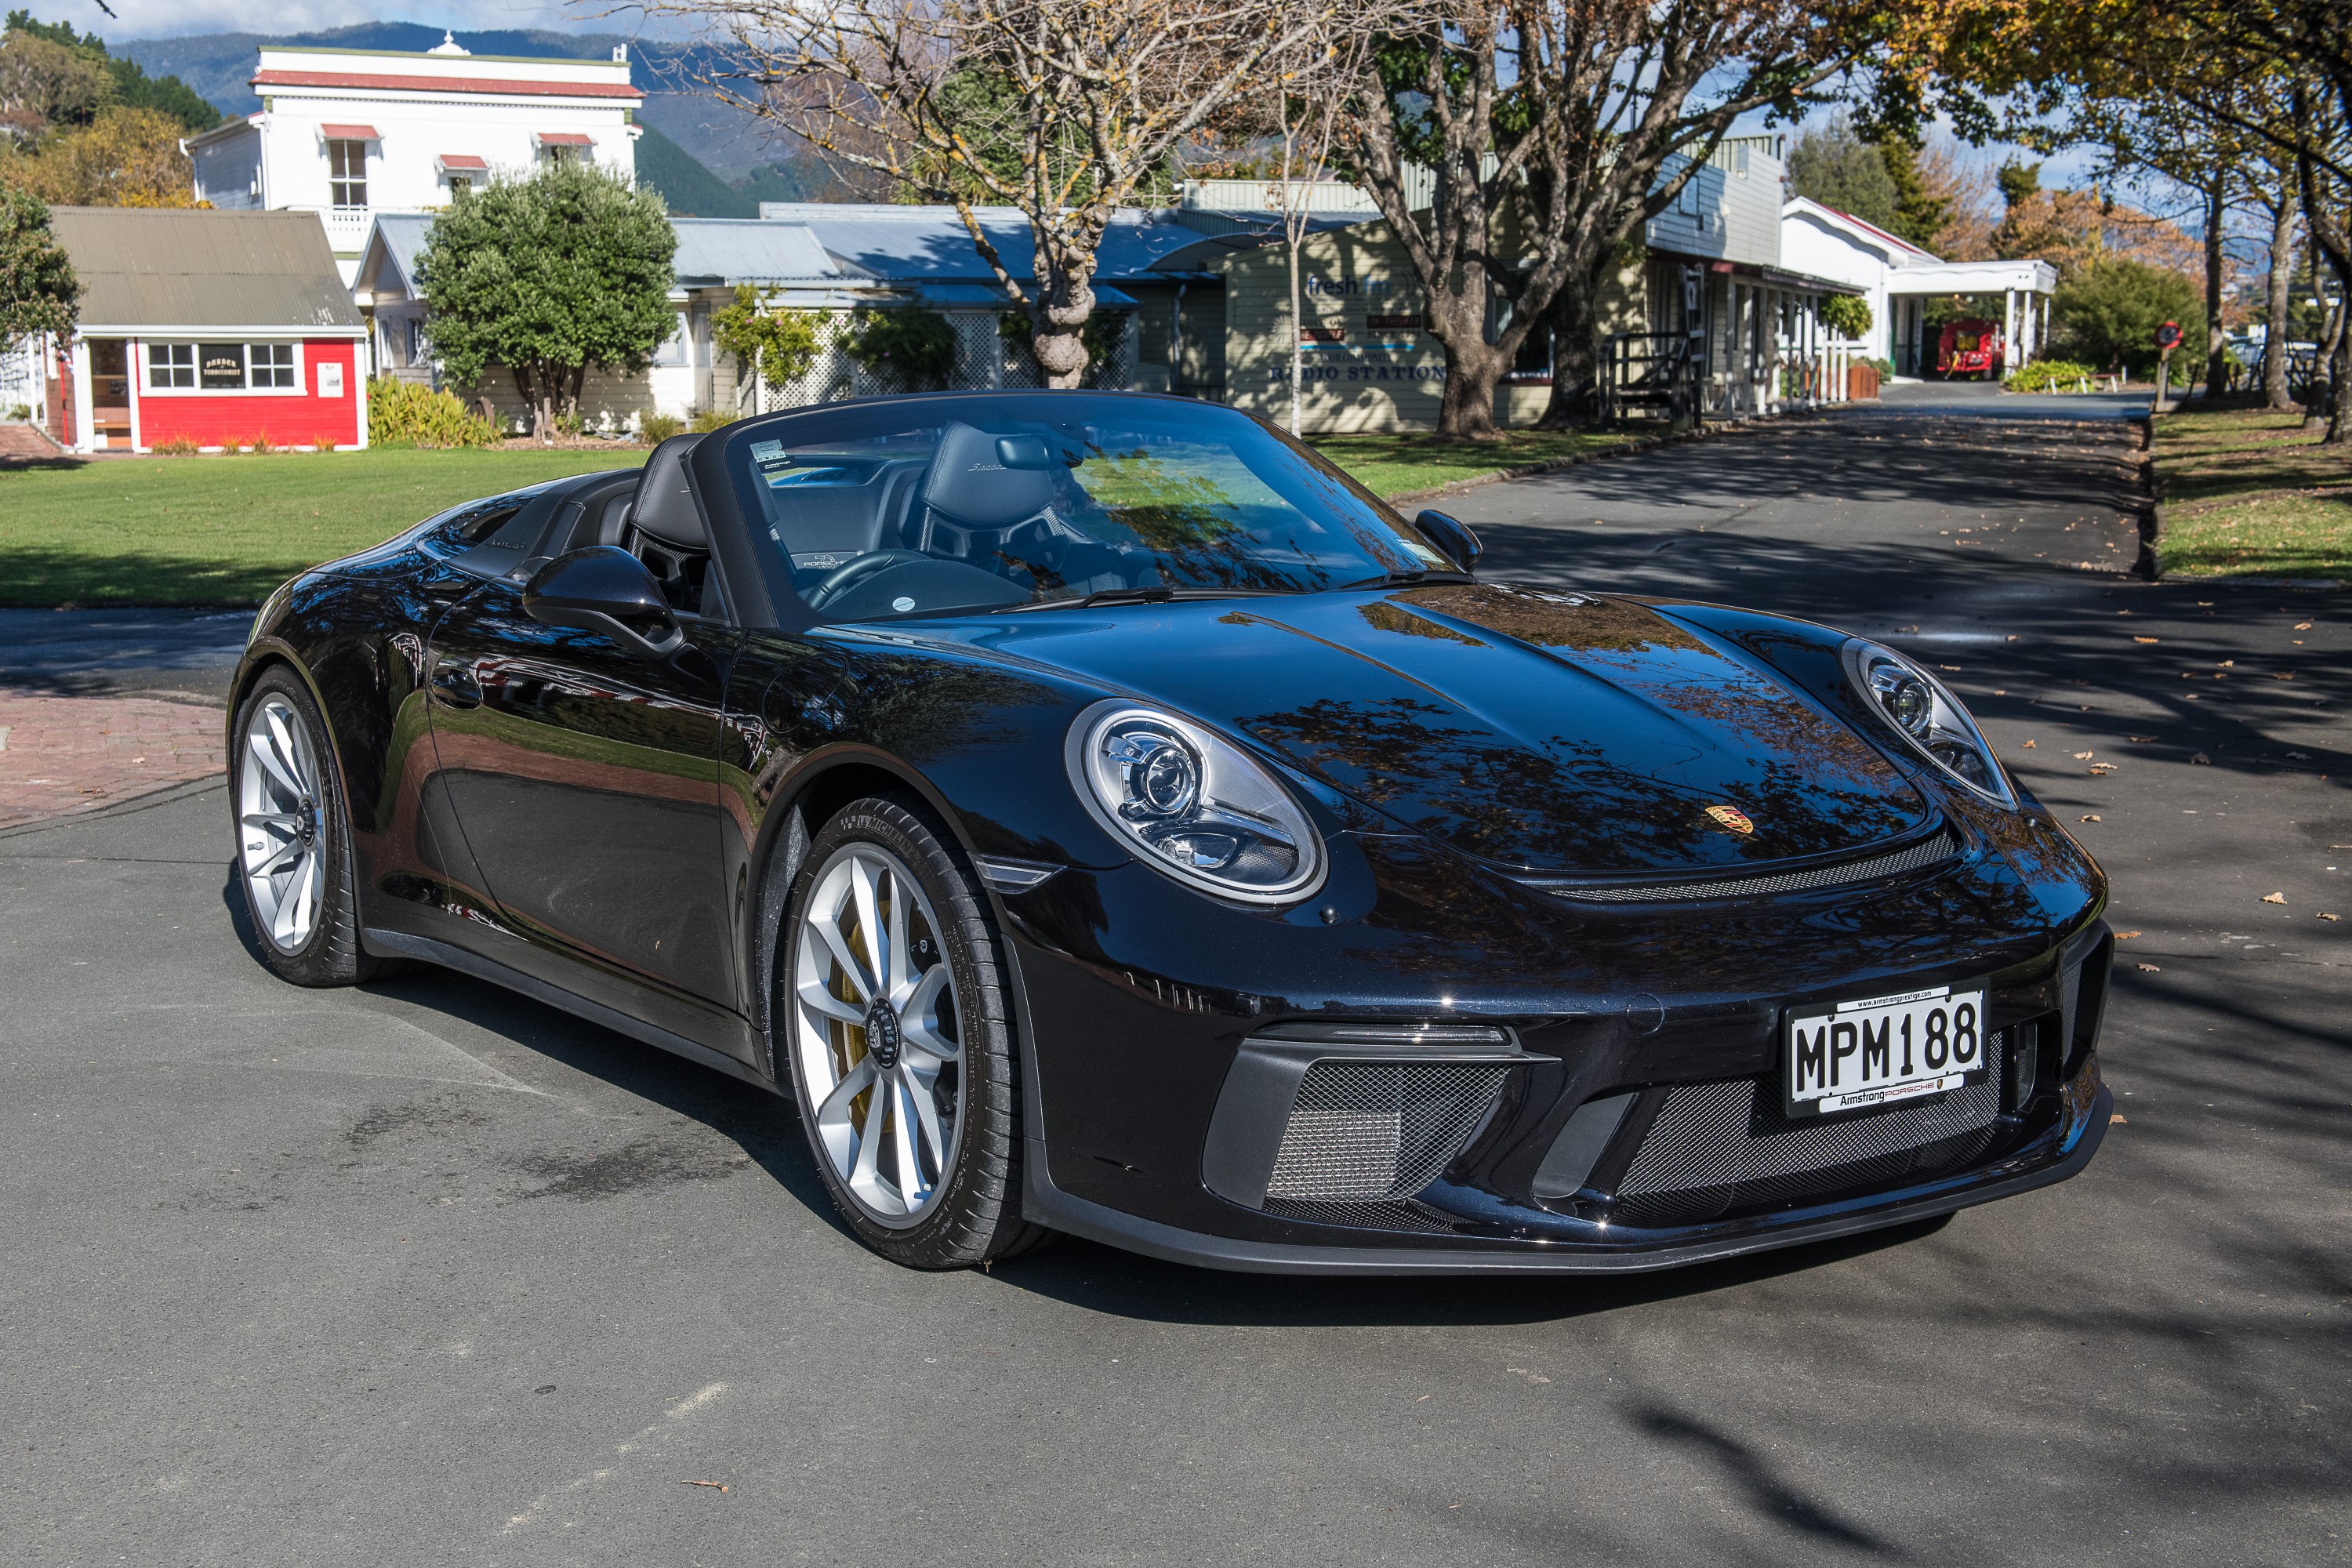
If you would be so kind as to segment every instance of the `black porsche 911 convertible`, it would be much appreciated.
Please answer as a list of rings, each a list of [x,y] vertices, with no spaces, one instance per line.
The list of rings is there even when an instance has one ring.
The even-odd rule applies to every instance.
[[[1815,625],[1706,604],[1520,588],[1474,576],[1478,541],[1439,512],[1409,522],[1287,437],[1236,411],[1176,398],[1060,392],[914,396],[815,407],[662,442],[646,464],[473,501],[285,584],[260,611],[236,685],[229,738],[243,887],[268,963],[299,984],[350,984],[411,959],[466,971],[793,1098],[822,1176],[856,1234],[894,1260],[935,1268],[1008,1258],[1058,1232],[1226,1268],[1373,1272],[1652,1268],[1926,1218],[2063,1179],[2089,1161],[2109,1117],[2095,1050],[2112,954],[2102,873],[2002,768],[1953,694],[1902,653]]]

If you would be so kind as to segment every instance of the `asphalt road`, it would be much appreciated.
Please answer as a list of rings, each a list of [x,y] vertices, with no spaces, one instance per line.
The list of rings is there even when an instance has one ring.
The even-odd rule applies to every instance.
[[[830,1217],[789,1109],[751,1090],[467,979],[426,972],[360,992],[303,993],[269,979],[233,929],[221,794],[0,837],[0,1251],[1,1537],[15,1559],[47,1563],[2329,1563],[2352,1557],[2352,1261],[2347,1260],[2352,900],[2346,616],[2340,595],[2135,584],[2117,510],[2123,431],[1888,413],[1781,426],[1477,492],[1454,507],[1486,534],[1496,577],[1706,594],[1843,620],[1930,655],[1975,704],[2009,759],[2106,862],[2126,944],[2103,1053],[2125,1118],[2082,1178],[1927,1228],[1638,1280],[1310,1281],[1193,1272],[1075,1243],[989,1273],[912,1275],[865,1254]]]

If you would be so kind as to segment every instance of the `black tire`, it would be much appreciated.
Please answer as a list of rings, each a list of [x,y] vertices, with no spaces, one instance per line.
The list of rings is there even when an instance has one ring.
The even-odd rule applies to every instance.
[[[926,820],[916,800],[868,796],[846,805],[812,838],[788,901],[776,951],[772,1013],[781,1068],[793,1093],[816,1167],[841,1215],[862,1241],[883,1256],[911,1268],[949,1269],[1000,1261],[1034,1248],[1055,1235],[1021,1215],[1021,1092],[1009,982],[1000,958],[1001,939],[964,855]],[[929,1197],[908,1221],[884,1224],[854,1196],[821,1132],[802,1036],[803,1017],[794,985],[803,943],[817,941],[807,923],[822,870],[851,846],[877,847],[910,872],[937,918],[940,956],[953,981],[961,1099],[953,1146]],[[864,1053],[869,1030],[855,1027],[838,1037]],[[867,1118],[880,1114],[869,1094]]]
[[[259,676],[239,707],[231,742],[229,801],[238,856],[232,868],[260,957],[279,977],[296,984],[316,987],[350,985],[384,977],[400,968],[400,960],[369,956],[360,946],[349,822],[334,752],[316,703],[305,683],[288,667],[277,664]],[[294,941],[282,940],[273,931],[273,911],[263,909],[248,868],[247,847],[270,843],[266,837],[249,832],[245,816],[249,770],[256,767],[247,739],[258,715],[274,703],[290,710],[315,763],[315,819],[310,838],[323,854],[313,915],[305,932]]]

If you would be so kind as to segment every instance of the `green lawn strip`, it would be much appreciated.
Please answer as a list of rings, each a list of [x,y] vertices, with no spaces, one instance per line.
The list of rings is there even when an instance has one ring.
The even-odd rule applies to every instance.
[[[2236,574],[2341,578],[2352,574],[2352,452],[2318,446],[2318,431],[2305,431],[2300,415],[2252,408],[2168,415],[2158,421],[2154,453],[2160,475],[2166,531],[2158,548],[2163,571],[2186,575]]]
[[[288,577],[307,567],[371,546],[438,510],[469,499],[572,474],[640,464],[646,449],[617,445],[609,449],[372,450],[361,453],[143,458],[0,469],[0,605],[225,604],[256,603]]]
[[[1309,444],[1370,489],[1384,497],[1428,489],[1508,469],[1620,448],[1645,439],[1643,436],[1621,432],[1563,432],[1508,431],[1489,443],[1444,440],[1424,433],[1339,436],[1316,438]]]
[[[2190,577],[2231,574],[2352,580],[2352,486],[2337,491],[2249,497],[2221,506],[2201,506],[2189,511],[2168,508],[2160,552],[2164,574]]]
[[[255,604],[290,574],[367,547],[452,504],[551,479],[643,462],[644,449],[617,445],[610,449],[373,450],[352,454],[298,453],[111,460],[0,469],[0,605]],[[1492,443],[1453,442],[1414,433],[1333,437],[1315,445],[1380,495],[1424,490],[1507,469],[1613,449],[1643,439],[1635,434],[1580,432],[1507,432]]]

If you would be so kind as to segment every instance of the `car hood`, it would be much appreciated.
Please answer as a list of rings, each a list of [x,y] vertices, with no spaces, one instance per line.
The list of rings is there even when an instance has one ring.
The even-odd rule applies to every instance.
[[[1473,855],[1517,868],[1606,874],[1747,865],[1857,848],[1926,825],[1933,808],[1901,772],[1842,722],[1772,672],[1637,602],[1606,595],[1540,593],[1481,584],[1425,587],[1370,595],[1329,594],[1050,612],[996,621],[971,640],[1143,695],[1257,741],[1300,770],[1396,820]]]

